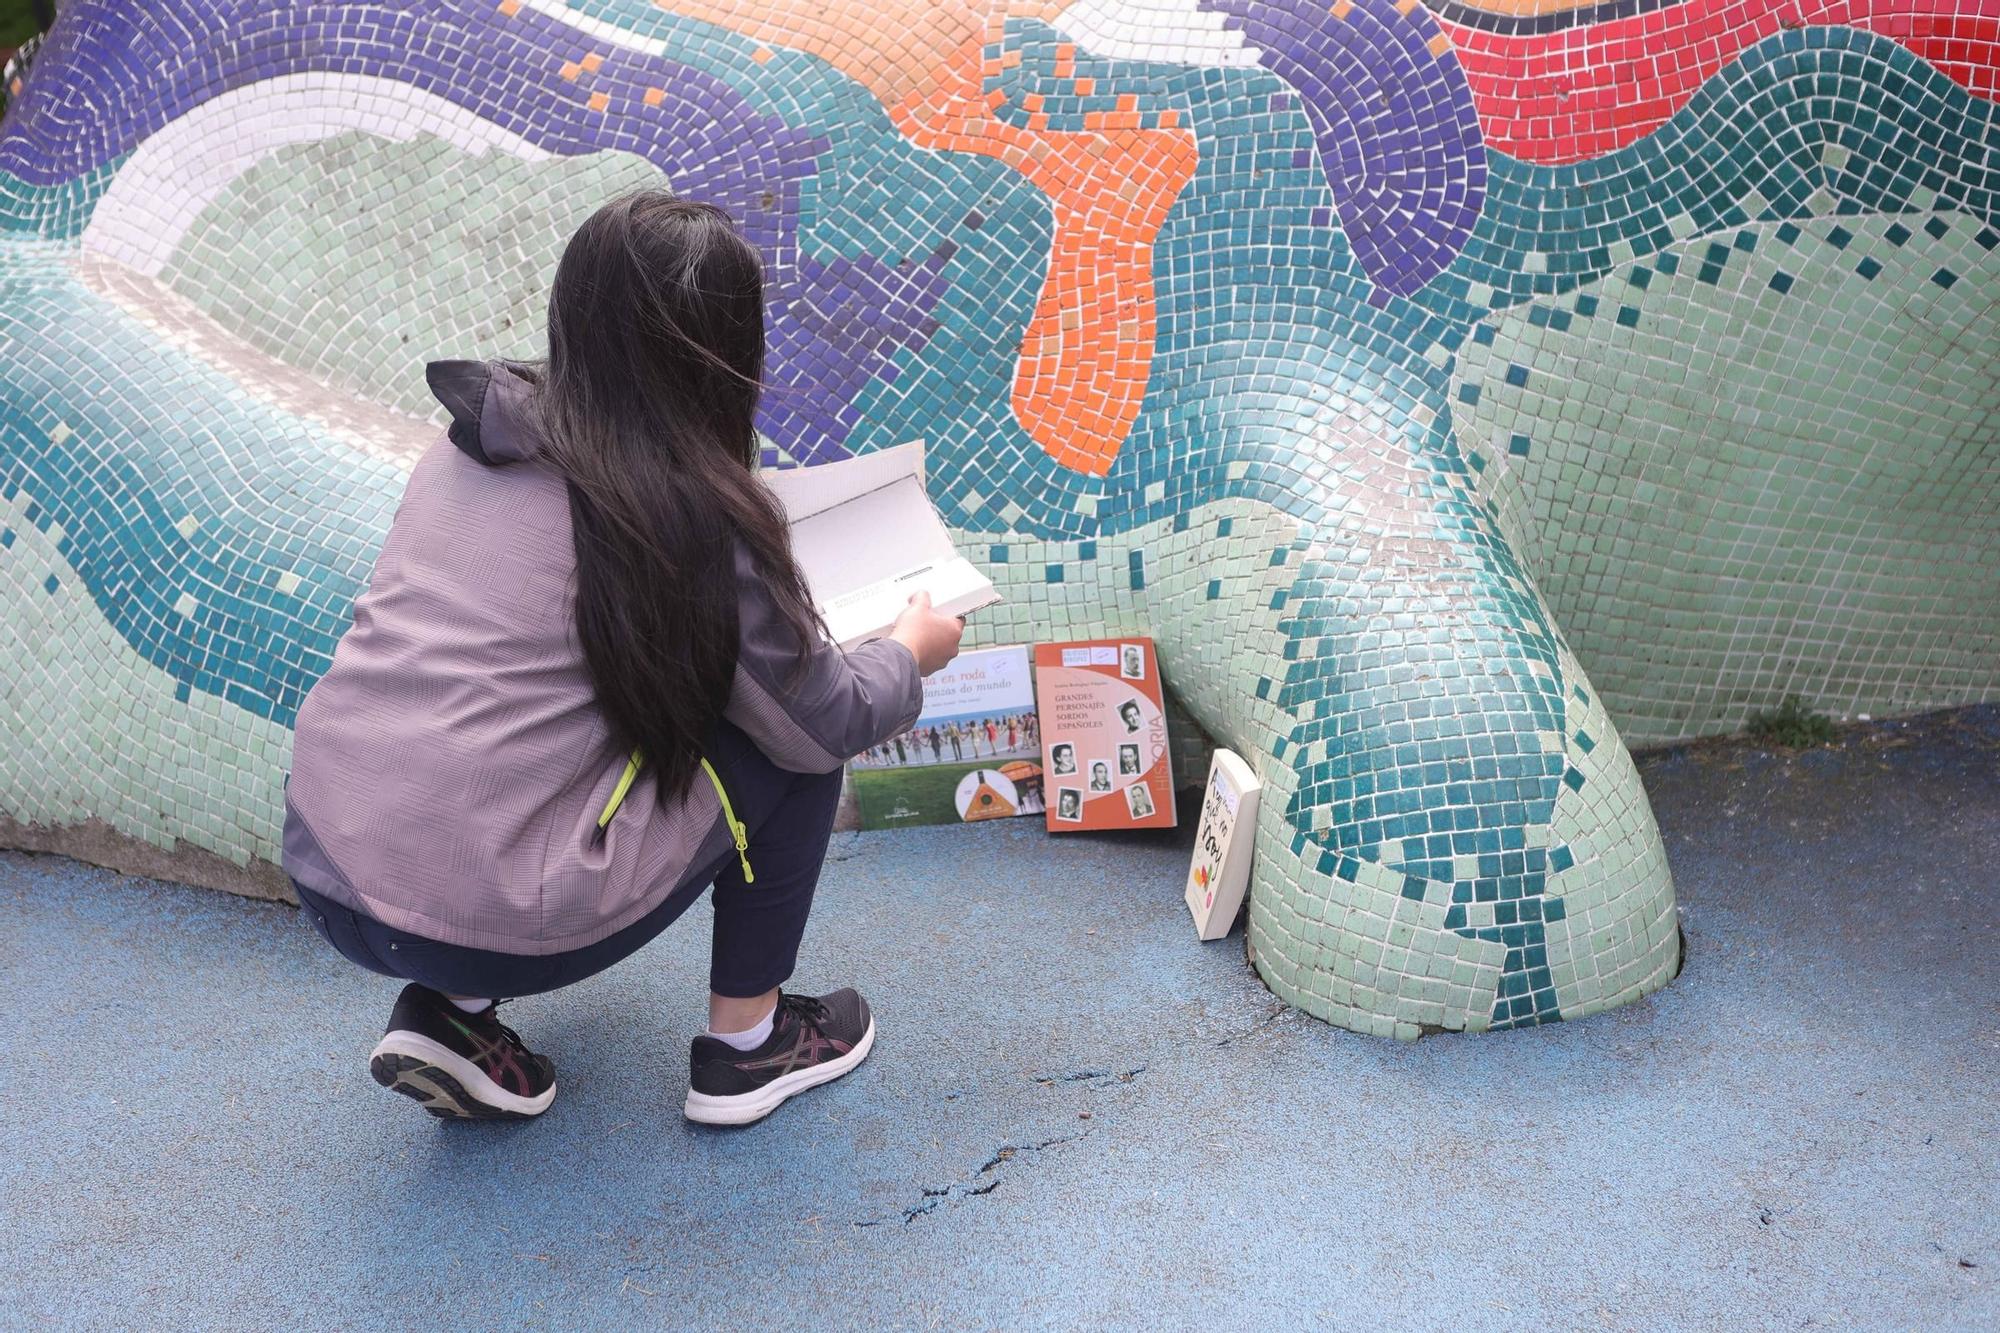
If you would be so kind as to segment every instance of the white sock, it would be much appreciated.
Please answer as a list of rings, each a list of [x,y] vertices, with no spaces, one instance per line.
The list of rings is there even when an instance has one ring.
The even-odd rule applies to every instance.
[[[776,1005],[759,1023],[748,1030],[736,1033],[720,1033],[710,1030],[706,1035],[713,1037],[740,1051],[754,1050],[768,1040],[772,1032]]]
[[[451,1003],[462,1012],[469,1014],[475,1014],[483,1012],[492,1006],[493,1000],[485,998],[460,998],[447,996]]]

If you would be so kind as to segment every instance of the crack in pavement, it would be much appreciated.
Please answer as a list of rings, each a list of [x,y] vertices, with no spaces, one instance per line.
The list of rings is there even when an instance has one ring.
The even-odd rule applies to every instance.
[[[1051,1148],[1080,1141],[1105,1125],[1099,1122],[1078,1133],[1057,1136],[1026,1144],[1005,1143],[981,1165],[962,1179],[937,1187],[923,1187],[919,1201],[896,1212],[852,1221],[855,1227],[877,1227],[900,1219],[905,1226],[955,1199],[981,1198],[996,1192],[1004,1178],[1000,1170],[1004,1164],[1035,1155]],[[1043,1087],[1081,1084],[1095,1091],[1133,1083],[1150,1068],[1145,1063],[1122,1070],[1104,1066],[1028,1076],[1033,1083]],[[1224,1048],[1269,1030],[1297,1011],[1279,1002],[1254,1023],[1234,1033],[1206,1043],[1209,1048]],[[1093,1112],[1079,1112],[1081,1119],[1093,1119]],[[955,1100],[959,1094],[954,1091],[946,1100]]]
[[[1045,1074],[1029,1076],[1034,1083],[1047,1087],[1062,1083],[1088,1082],[1094,1088],[1108,1087],[1113,1083],[1129,1084],[1148,1069],[1148,1065],[1143,1064],[1121,1072],[1116,1072],[1110,1069],[1088,1069],[1062,1074]]]
[[[965,1179],[937,1188],[924,1188],[920,1202],[899,1212],[903,1223],[907,1225],[918,1217],[928,1214],[952,1198],[982,1197],[992,1194],[1002,1182],[999,1169],[1003,1164],[1088,1137],[1092,1131],[1086,1130],[1079,1133],[1049,1138],[1034,1143],[1001,1145],[987,1161]],[[858,1227],[873,1227],[892,1221],[896,1214],[858,1220],[852,1224]]]
[[[1300,1012],[1280,1002],[1261,1019],[1247,1028],[1209,1043],[1212,1048],[1223,1048],[1258,1034],[1272,1027],[1288,1016]]]

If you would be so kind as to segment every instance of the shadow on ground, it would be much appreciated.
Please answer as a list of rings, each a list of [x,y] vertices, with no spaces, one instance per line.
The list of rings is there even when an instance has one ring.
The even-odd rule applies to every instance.
[[[1690,949],[1686,974],[1653,1000],[1573,1025],[1403,1045],[1350,1035],[1278,1007],[1243,964],[1241,938],[1199,946],[1178,899],[1183,841],[1050,839],[1029,821],[837,838],[799,983],[863,985],[881,1013],[877,1054],[851,1077],[744,1131],[697,1130],[677,1114],[705,979],[706,919],[692,914],[639,957],[572,990],[511,1005],[510,1020],[558,1060],[562,1091],[548,1116],[521,1127],[438,1124],[368,1081],[364,1063],[394,990],[328,953],[288,908],[104,873],[62,859],[0,854],[0,1324],[303,1327],[447,1325],[856,1327],[1683,1326],[1991,1326],[2000,1316],[2000,923],[2000,707],[1846,731],[1836,747],[1789,756],[1713,743],[1641,756],[1677,880]]]

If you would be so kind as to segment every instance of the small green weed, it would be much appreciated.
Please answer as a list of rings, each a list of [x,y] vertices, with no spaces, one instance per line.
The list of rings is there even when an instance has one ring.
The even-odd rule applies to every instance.
[[[0,56],[20,48],[11,60],[0,59],[0,117],[5,115],[13,83],[25,76],[41,34],[52,24],[54,16],[54,0],[0,0]]]
[[[48,27],[53,16],[52,6],[32,0],[0,0],[0,48],[18,47]]]
[[[1751,713],[1745,725],[1746,734],[1757,741],[1789,748],[1802,748],[1829,743],[1835,738],[1835,727],[1831,719],[1806,707],[1800,696],[1794,694],[1787,697],[1781,707],[1771,711]]]

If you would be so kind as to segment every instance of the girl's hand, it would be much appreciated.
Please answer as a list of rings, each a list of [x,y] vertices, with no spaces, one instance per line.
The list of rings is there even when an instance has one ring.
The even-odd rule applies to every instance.
[[[915,658],[921,677],[932,674],[956,658],[964,626],[963,618],[941,614],[933,610],[930,595],[921,591],[912,595],[908,607],[899,615],[889,636],[909,649]]]

